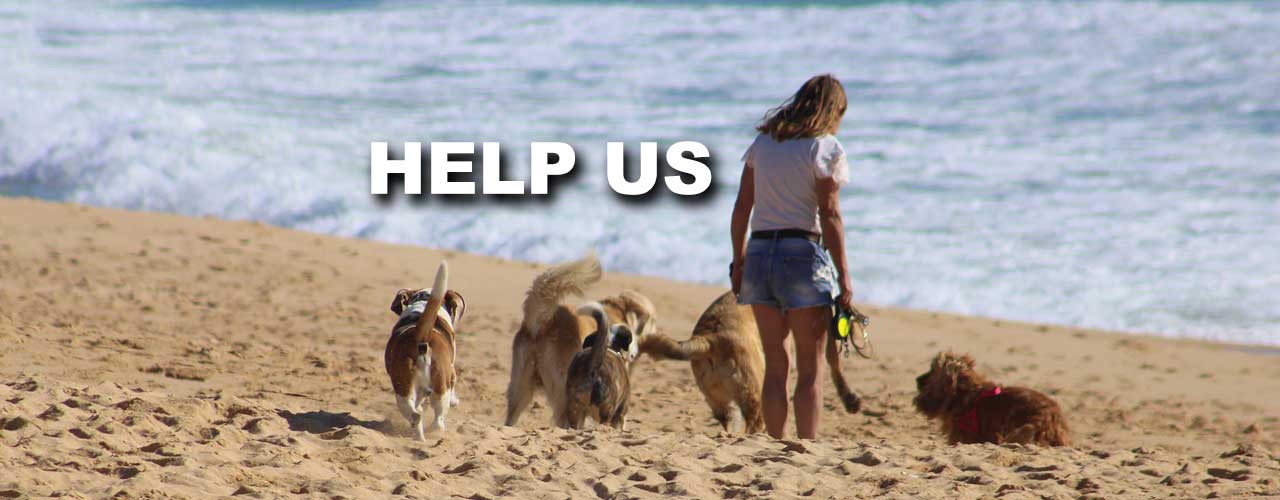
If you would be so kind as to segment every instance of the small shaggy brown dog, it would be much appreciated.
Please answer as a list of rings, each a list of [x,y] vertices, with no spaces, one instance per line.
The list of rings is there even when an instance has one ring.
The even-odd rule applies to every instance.
[[[640,351],[657,359],[688,360],[696,381],[714,416],[725,431],[733,432],[739,427],[749,435],[765,429],[761,403],[765,361],[759,334],[750,306],[738,305],[733,292],[727,292],[715,300],[703,313],[695,325],[690,340],[677,341],[661,333],[651,333],[640,338]],[[847,412],[856,413],[861,409],[861,400],[849,386],[843,374],[837,341],[829,336],[826,354],[831,376]]]
[[[1019,387],[1001,387],[975,372],[973,358],[946,352],[937,355],[932,362],[931,369],[917,378],[918,395],[914,399],[915,408],[928,418],[941,420],[943,430],[951,444],[990,443],[1033,443],[1045,446],[1069,446],[1068,427],[1057,403],[1046,395],[1031,389]]]
[[[608,315],[599,303],[590,303],[580,309],[589,312],[597,324],[596,332],[583,341],[590,346],[576,353],[570,363],[566,379],[564,417],[569,428],[581,429],[588,415],[601,424],[605,424],[620,430],[625,430],[625,419],[629,395],[629,353],[632,340],[630,331],[626,325],[620,324],[610,327]]]

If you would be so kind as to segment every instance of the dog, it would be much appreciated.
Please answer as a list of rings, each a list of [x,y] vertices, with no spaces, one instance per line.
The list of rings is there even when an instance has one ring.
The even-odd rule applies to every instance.
[[[507,391],[507,408],[505,425],[513,427],[530,405],[535,392],[542,391],[552,412],[552,424],[563,428],[569,426],[563,411],[566,407],[566,378],[572,358],[581,350],[585,337],[598,330],[597,323],[591,315],[562,305],[561,301],[569,295],[582,296],[590,286],[598,282],[602,276],[600,264],[593,254],[581,259],[553,267],[535,278],[523,303],[523,320],[513,340],[511,376]],[[636,339],[642,339],[656,324],[655,308],[650,300],[638,292],[627,290],[617,295],[597,301],[612,322],[625,324]],[[632,341],[625,353],[629,367],[639,354],[637,344]]]
[[[566,377],[564,417],[569,428],[581,429],[587,416],[591,416],[600,424],[608,425],[619,430],[625,430],[629,393],[629,366],[634,358],[631,354],[632,333],[625,324],[610,325],[608,317],[600,303],[589,303],[579,308],[578,314],[590,314],[596,323],[596,332],[584,339],[584,349],[573,355]]]
[[[1007,443],[1036,444],[1044,446],[1070,446],[1068,426],[1058,404],[1045,394],[1024,387],[1001,387],[976,372],[974,360],[969,356],[946,352],[935,355],[930,370],[916,378],[918,394],[914,399],[915,408],[927,418],[940,420],[942,429],[950,444],[995,443]]]
[[[448,289],[448,266],[443,261],[438,269],[432,288],[419,290],[400,289],[391,303],[391,311],[400,316],[387,343],[384,355],[385,366],[395,393],[399,410],[414,428],[418,439],[425,441],[423,425],[424,404],[429,401],[435,415],[431,431],[445,430],[447,409],[459,403],[455,388],[456,328],[465,310],[465,301],[460,293]]]
[[[709,305],[696,322],[690,339],[678,342],[661,333],[653,333],[640,340],[640,352],[658,359],[688,360],[698,385],[712,411],[713,416],[726,432],[735,432],[738,428],[751,435],[765,429],[761,403],[765,365],[763,349],[756,323],[749,306],[737,304],[733,292],[726,292]],[[826,357],[833,381],[847,413],[857,413],[861,408],[861,399],[850,388],[843,374],[839,347],[834,337],[828,338]]]

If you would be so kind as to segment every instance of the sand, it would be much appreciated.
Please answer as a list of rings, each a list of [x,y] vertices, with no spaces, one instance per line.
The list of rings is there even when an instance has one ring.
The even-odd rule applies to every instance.
[[[541,402],[514,428],[501,427],[513,335],[523,291],[543,266],[438,250],[324,236],[251,223],[105,209],[18,199],[0,201],[0,497],[141,498],[259,497],[368,498],[845,498],[879,496],[907,498],[1108,498],[1280,496],[1280,355],[1233,346],[866,306],[879,356],[872,361],[851,358],[844,369],[867,403],[865,414],[844,415],[828,382],[822,434],[815,442],[721,434],[695,386],[687,364],[641,359],[635,373],[629,431],[551,429]],[[460,326],[460,406],[449,414],[451,429],[418,443],[397,413],[380,357],[395,316],[387,309],[397,288],[427,286],[441,258],[451,262],[451,284],[468,299],[468,313]],[[942,348],[973,353],[981,370],[1004,384],[1033,386],[1057,398],[1067,413],[1076,446],[1069,448],[944,444],[934,425],[913,412],[914,378]],[[635,288],[655,300],[661,330],[684,339],[697,316],[721,288],[609,273],[594,295]]]

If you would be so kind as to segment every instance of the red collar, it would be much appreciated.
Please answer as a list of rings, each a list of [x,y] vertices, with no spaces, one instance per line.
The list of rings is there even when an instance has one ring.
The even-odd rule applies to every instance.
[[[983,400],[1001,394],[1002,390],[999,385],[981,392],[969,410],[955,419],[955,427],[964,432],[974,434],[978,434],[980,429],[977,409],[977,405]]]

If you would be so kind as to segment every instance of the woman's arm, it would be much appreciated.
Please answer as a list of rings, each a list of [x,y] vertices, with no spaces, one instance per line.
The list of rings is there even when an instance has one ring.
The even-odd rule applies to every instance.
[[[817,184],[818,206],[822,238],[824,245],[831,255],[838,273],[838,280],[841,290],[836,302],[846,309],[852,307],[852,292],[851,279],[847,271],[845,248],[845,235],[843,221],[839,205],[839,184],[837,180],[831,177],[819,179]]]
[[[745,260],[745,249],[750,217],[754,204],[754,168],[749,162],[744,169],[740,181],[738,194],[734,207],[731,220],[731,235],[733,250],[731,279],[733,292],[737,295],[741,286],[743,264]]]

